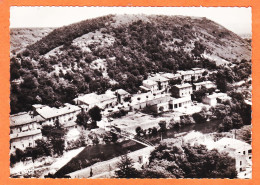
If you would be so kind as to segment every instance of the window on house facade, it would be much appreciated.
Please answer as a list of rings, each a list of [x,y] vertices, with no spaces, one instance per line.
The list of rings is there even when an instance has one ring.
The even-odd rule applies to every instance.
[[[245,155],[245,151],[243,151],[244,156]]]
[[[248,149],[248,153],[251,154],[252,152],[251,148],[249,151]]]

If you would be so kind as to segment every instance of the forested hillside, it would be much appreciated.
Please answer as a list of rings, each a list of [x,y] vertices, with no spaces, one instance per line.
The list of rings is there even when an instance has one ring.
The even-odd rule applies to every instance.
[[[210,69],[220,69],[229,82],[238,81],[247,77],[251,72],[251,48],[250,44],[232,32],[212,21],[204,18],[177,16],[155,16],[133,15],[110,15],[84,21],[60,28],[54,30],[40,40],[29,46],[22,52],[11,58],[11,113],[22,111],[30,110],[32,104],[39,103],[46,104],[52,106],[59,106],[66,102],[69,102],[79,94],[93,92],[102,93],[109,88],[122,88],[132,93],[138,92],[138,88],[141,84],[143,79],[147,78],[148,73],[161,71],[174,72],[177,70],[182,70],[189,69],[193,67],[202,67]],[[237,64],[234,70],[229,68],[219,67],[221,63],[233,64]]]

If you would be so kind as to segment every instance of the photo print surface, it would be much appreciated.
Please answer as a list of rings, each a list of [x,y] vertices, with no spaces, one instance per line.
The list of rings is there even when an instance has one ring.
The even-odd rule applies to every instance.
[[[17,178],[164,178],[181,179],[185,178],[244,179],[252,179],[251,112],[252,79],[251,72],[251,8],[225,7],[54,7],[10,7],[10,14],[10,147],[10,178]]]

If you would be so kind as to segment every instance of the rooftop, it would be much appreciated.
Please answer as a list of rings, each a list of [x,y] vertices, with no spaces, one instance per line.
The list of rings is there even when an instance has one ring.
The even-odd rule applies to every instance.
[[[39,116],[34,116],[28,112],[20,112],[20,113],[12,115],[10,115],[10,127],[19,126],[19,125],[23,125],[34,122],[39,122],[44,120],[41,116],[37,115]]]
[[[47,106],[37,109],[36,112],[44,118],[46,119],[55,117],[70,113],[81,110],[80,107],[74,105],[68,104],[66,104],[65,107],[57,108]]]
[[[149,79],[145,80],[143,82],[144,85],[156,85],[158,84],[154,81]]]
[[[193,71],[197,71],[204,70],[203,68],[192,68]]]
[[[77,98],[75,98],[75,100],[79,100],[89,105],[91,105],[101,103],[107,100],[113,99],[117,97],[112,93],[110,92],[106,92],[105,94],[98,95],[95,93],[86,94],[82,96],[80,96]]]
[[[188,83],[185,83],[177,85],[174,86],[180,89],[181,88],[192,87],[192,85]]]
[[[224,97],[228,97],[229,96],[225,93],[215,93],[211,95],[206,96],[208,97],[207,98],[213,99],[214,98]]]
[[[160,76],[170,79],[171,79],[179,77],[181,77],[181,75],[177,73],[176,74],[170,73],[165,73]]]
[[[149,78],[148,80],[151,80],[157,82],[165,82],[170,80],[158,74],[157,74],[154,76]]]
[[[139,86],[140,88],[146,91],[150,91],[150,89],[143,86]]]
[[[221,139],[215,142],[215,147],[218,148],[222,147],[227,148],[227,147],[233,149],[238,150],[245,147],[251,148],[251,145],[245,142],[241,141],[237,139],[224,137],[224,138]]]
[[[64,128],[72,127],[77,125],[78,124],[74,121],[68,121],[64,124]]]
[[[190,75],[194,74],[194,71],[190,70],[185,71],[179,70],[176,72],[182,75]]]
[[[198,85],[210,85],[210,84],[214,85],[214,83],[210,81],[204,81],[202,82],[195,83],[193,84],[197,86]]]
[[[41,134],[41,130],[39,129],[34,129],[36,130],[32,130],[24,132],[23,132],[12,134],[10,134],[10,139],[12,139],[24,137],[35,135]]]
[[[121,95],[125,95],[130,94],[128,92],[122,89],[120,89],[116,90],[117,93]]]

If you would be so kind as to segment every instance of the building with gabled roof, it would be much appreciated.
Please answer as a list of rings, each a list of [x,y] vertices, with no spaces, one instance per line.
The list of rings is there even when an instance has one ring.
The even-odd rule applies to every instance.
[[[34,114],[39,115],[46,120],[43,121],[43,124],[48,124],[53,125],[56,120],[59,120],[60,123],[63,124],[68,121],[75,120],[76,120],[77,115],[81,110],[81,108],[77,106],[66,103],[64,107],[57,108],[53,107],[45,106],[39,106],[34,109]]]
[[[110,91],[106,91],[106,93],[105,94],[101,94],[99,95],[95,93],[86,94],[78,97],[73,100],[74,101],[76,105],[84,105],[88,106],[88,109],[90,109],[94,107],[95,106],[97,106],[102,109],[110,107],[115,106],[117,102],[117,97],[114,92]]]
[[[42,139],[42,134],[40,128],[36,129],[35,129],[22,132],[10,134],[10,153],[12,153],[17,149],[24,150],[28,147],[35,147],[35,141],[39,139]]]
[[[42,121],[43,123],[45,119],[38,115],[34,116],[32,112],[21,112],[21,113],[10,115],[10,151],[11,153],[15,151],[18,148],[22,150],[23,150],[27,147],[31,147],[35,146],[35,141],[42,138],[40,127],[41,128]]]

